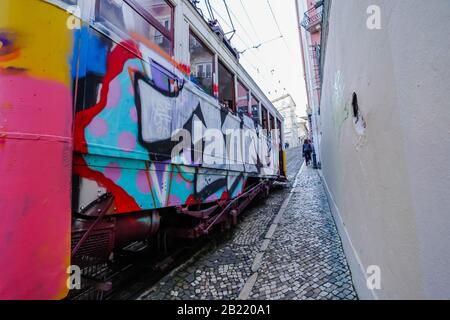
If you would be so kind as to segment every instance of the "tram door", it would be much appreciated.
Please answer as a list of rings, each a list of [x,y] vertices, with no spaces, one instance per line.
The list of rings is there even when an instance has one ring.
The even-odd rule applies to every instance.
[[[283,148],[282,131],[282,125],[281,121],[277,119],[278,136],[279,146],[279,175],[281,176],[285,176],[286,178],[286,166]]]

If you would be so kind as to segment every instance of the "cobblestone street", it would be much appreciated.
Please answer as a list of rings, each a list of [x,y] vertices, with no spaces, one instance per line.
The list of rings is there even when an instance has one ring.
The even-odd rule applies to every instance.
[[[357,299],[350,274],[337,230],[329,208],[321,180],[317,171],[305,167],[299,175],[295,186],[294,181],[301,164],[301,153],[299,149],[291,149],[288,153],[288,173],[291,183],[286,187],[276,186],[267,200],[257,202],[242,215],[240,223],[232,233],[230,238],[217,245],[212,245],[208,250],[161,280],[159,284],[145,292],[139,299],[149,300],[158,299],[222,299],[226,300],[245,299],[281,300],[292,299]]]
[[[316,171],[310,168],[305,168],[299,177],[297,186],[293,190],[292,196],[286,209],[280,219],[276,230],[267,249],[263,255],[256,282],[250,293],[250,299],[298,299],[302,300],[333,299],[356,299],[351,277],[333,218],[330,211],[320,177]]]

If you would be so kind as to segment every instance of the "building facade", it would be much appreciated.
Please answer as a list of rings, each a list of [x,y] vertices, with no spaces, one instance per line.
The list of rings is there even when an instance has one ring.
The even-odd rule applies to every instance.
[[[297,9],[299,25],[299,32],[302,54],[305,84],[307,93],[308,108],[308,113],[311,131],[310,139],[313,140],[316,153],[317,162],[319,165],[321,161],[320,146],[321,142],[320,119],[321,74],[320,66],[321,52],[321,35],[322,29],[323,1],[311,0],[297,0]]]
[[[450,164],[450,107],[450,42],[444,37],[436,36],[436,30],[442,30],[446,35],[450,30],[450,1],[434,0],[426,3],[420,0],[401,1],[383,0],[336,0],[319,2],[322,12],[319,27],[311,27],[314,20],[312,16],[308,19],[303,14],[311,15],[312,1],[298,0],[299,22],[305,22],[301,28],[307,84],[314,127],[314,136],[320,151],[323,178],[360,299],[450,299]],[[321,93],[314,91],[314,58],[307,54],[310,45],[316,43],[316,29],[321,29],[321,53],[319,69],[321,81]]]
[[[286,145],[290,148],[298,147],[302,144],[304,140],[308,135],[308,128],[306,122],[301,117],[297,115],[297,107],[291,95],[287,94],[273,101],[272,102],[276,108],[285,119],[285,132],[284,136]]]

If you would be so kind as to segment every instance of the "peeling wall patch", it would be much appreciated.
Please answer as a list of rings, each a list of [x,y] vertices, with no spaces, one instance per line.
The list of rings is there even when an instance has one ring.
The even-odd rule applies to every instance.
[[[362,114],[359,106],[357,94],[354,91],[352,98],[352,103],[353,117],[356,133],[361,136],[366,134],[365,133],[367,126],[366,122]]]

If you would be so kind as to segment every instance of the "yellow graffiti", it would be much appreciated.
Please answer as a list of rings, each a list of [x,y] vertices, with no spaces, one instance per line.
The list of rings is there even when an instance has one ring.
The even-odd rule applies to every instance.
[[[69,288],[67,286],[67,282],[65,282],[60,284],[60,288],[59,293],[54,299],[59,300],[63,299],[67,296],[69,292]],[[66,271],[71,264],[71,255],[70,246],[68,246],[67,249],[68,250],[63,263],[66,267]],[[71,227],[69,224],[68,229],[66,235],[65,243],[71,243],[71,237],[72,239],[71,231]],[[70,210],[69,211],[65,213],[70,216],[71,214]],[[67,274],[67,278],[71,275]]]
[[[2,0],[0,3],[0,31],[5,30],[9,33],[14,33],[14,47],[18,49],[8,54],[7,58],[0,59],[0,68],[15,68],[25,70],[31,75],[35,77],[49,79],[59,81],[69,85],[70,81],[69,64],[70,54],[72,50],[72,31],[67,29],[66,24],[69,14],[62,9],[40,0]],[[0,48],[6,46],[3,42]]]

